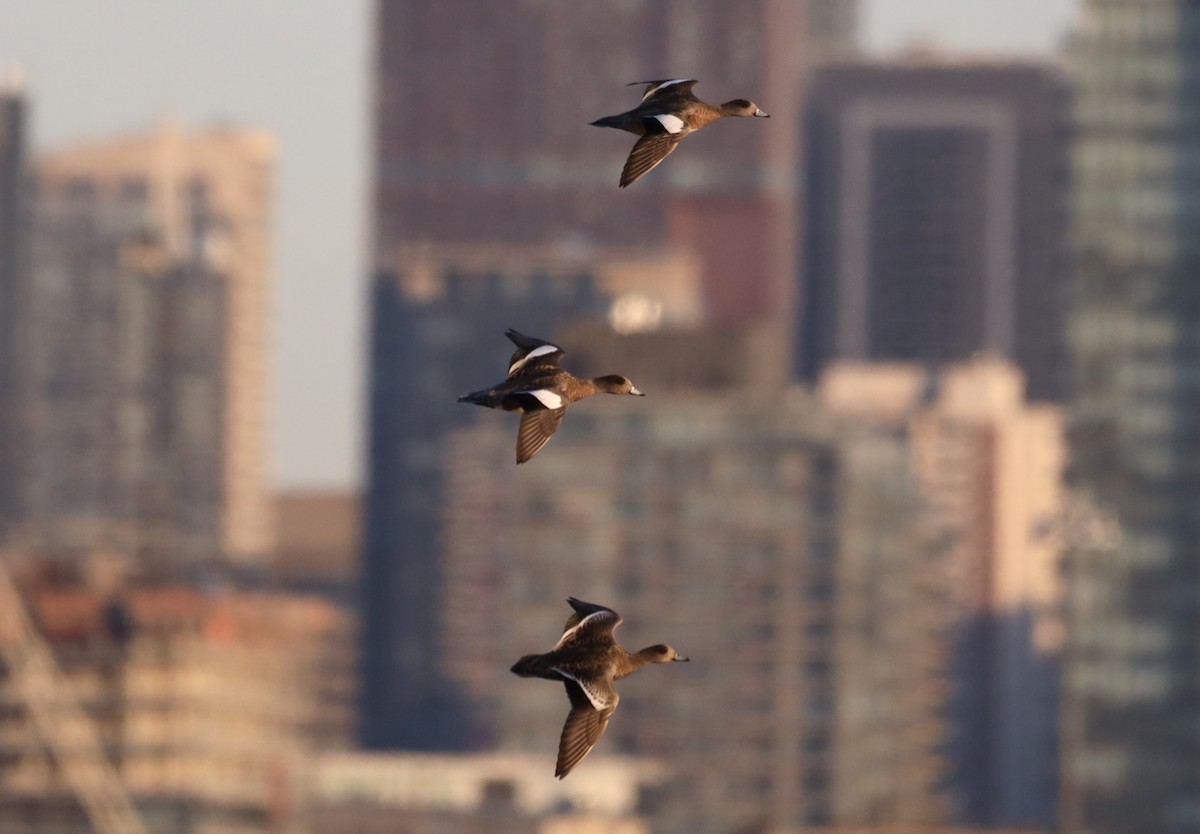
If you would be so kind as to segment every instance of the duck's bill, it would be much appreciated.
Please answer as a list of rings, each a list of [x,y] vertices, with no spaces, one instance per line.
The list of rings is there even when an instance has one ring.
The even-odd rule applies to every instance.
[[[756,108],[755,112],[753,114],[754,117],[759,117],[770,118],[770,114],[760,109]]]

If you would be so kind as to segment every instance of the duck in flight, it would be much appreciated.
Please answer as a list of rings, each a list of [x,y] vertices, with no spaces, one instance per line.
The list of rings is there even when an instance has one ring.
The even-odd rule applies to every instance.
[[[566,621],[561,639],[549,653],[523,656],[510,670],[521,677],[536,677],[563,682],[571,705],[560,739],[555,776],[561,780],[590,752],[602,735],[620,700],[612,682],[627,676],[648,663],[688,662],[670,646],[658,644],[631,654],[617,643],[612,634],[623,619],[612,609],[570,597],[568,601],[574,612]]]
[[[641,84],[647,85],[640,104],[631,110],[591,122],[594,126],[618,128],[641,136],[633,147],[622,171],[619,186],[625,188],[661,163],[678,145],[685,136],[723,117],[729,116],[769,118],[769,114],[747,99],[735,99],[717,106],[700,100],[691,93],[696,79],[670,79],[653,81],[633,82],[629,86]]]
[[[546,444],[557,429],[569,404],[598,393],[644,396],[627,377],[610,375],[589,379],[578,378],[559,366],[564,350],[549,342],[508,329],[505,335],[518,347],[511,357],[507,378],[496,386],[459,396],[458,401],[521,413],[516,450],[516,461],[518,465],[529,460]]]

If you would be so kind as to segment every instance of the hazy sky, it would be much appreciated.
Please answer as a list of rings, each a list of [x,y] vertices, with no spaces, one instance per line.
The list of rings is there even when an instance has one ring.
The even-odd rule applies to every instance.
[[[193,126],[221,122],[271,129],[279,138],[276,281],[273,338],[274,396],[272,470],[282,487],[345,486],[358,483],[363,439],[365,178],[367,168],[366,111],[369,1],[361,0],[210,0],[188,3],[165,0],[52,0],[0,0],[0,78],[14,65],[23,69],[32,106],[32,140],[40,148],[114,135],[173,116]],[[1078,9],[1079,0],[863,0],[863,35],[868,48],[887,51],[916,38],[953,48],[1049,54],[1054,50]]]

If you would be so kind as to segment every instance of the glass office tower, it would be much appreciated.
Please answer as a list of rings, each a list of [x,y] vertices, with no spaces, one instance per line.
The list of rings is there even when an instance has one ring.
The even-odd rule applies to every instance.
[[[1068,341],[1072,359],[1071,429],[1074,488],[1094,520],[1109,520],[1119,536],[1078,536],[1068,562],[1070,636],[1066,666],[1063,738],[1063,830],[1070,833],[1200,832],[1200,234],[1200,4],[1191,0],[1089,0],[1073,48],[1075,119],[1073,223],[1076,270],[1070,301]]]

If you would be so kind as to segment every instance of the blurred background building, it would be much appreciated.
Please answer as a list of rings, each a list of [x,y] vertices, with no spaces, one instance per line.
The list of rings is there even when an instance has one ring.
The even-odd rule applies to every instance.
[[[922,362],[936,365],[967,360],[975,351],[989,350],[1014,361],[1025,371],[1032,399],[1063,399],[1062,307],[1066,271],[1064,230],[1067,174],[1067,88],[1059,70],[1051,64],[953,59],[917,53],[900,60],[835,62],[814,72],[808,98],[807,247],[798,351],[801,377],[811,381],[833,360]]]
[[[1135,831],[1200,832],[1200,555],[1195,544],[1200,536],[1200,294],[1200,243],[1193,231],[1200,226],[1200,104],[1194,94],[1200,71],[1200,6],[1178,0],[1149,0],[1138,4],[1087,2],[1072,50],[1071,71],[1076,91],[1071,233],[1075,259],[1069,335],[1072,362],[1071,433],[1073,485],[1087,504],[1114,523],[1119,535],[1111,540],[1078,540],[1068,560],[1069,620],[1063,737],[1063,830],[1072,834]]]
[[[280,588],[303,593],[315,593],[350,608],[356,608],[359,594],[359,562],[361,550],[362,503],[360,494],[351,491],[306,489],[282,491],[275,495],[274,506],[276,520],[275,541],[269,573],[272,583]]]
[[[266,335],[270,258],[270,181],[275,142],[267,134],[224,129],[190,132],[166,124],[157,130],[46,154],[36,161],[37,203],[31,258],[31,287],[20,313],[25,322],[27,458],[21,528],[27,539],[56,547],[128,542],[148,559],[185,567],[226,563],[247,567],[261,566],[270,547],[271,522],[266,467]]]
[[[223,552],[221,534],[225,503],[221,466],[225,435],[222,424],[228,367],[221,345],[227,285],[200,260],[175,260],[151,229],[141,211],[100,195],[56,194],[46,191],[39,196],[32,249],[33,279],[30,303],[22,309],[28,333],[23,354],[26,371],[21,529],[26,538],[50,547],[89,551],[99,546],[118,547],[162,568],[169,561],[181,566],[218,563]]]
[[[947,648],[942,628],[948,598],[945,540],[920,511],[906,446],[897,433],[835,418],[804,392],[729,388],[719,393],[671,391],[647,373],[655,409],[615,400],[569,415],[540,466],[510,470],[511,423],[492,420],[455,432],[450,448],[440,665],[468,697],[479,742],[505,750],[542,750],[549,769],[566,707],[561,687],[515,678],[495,659],[548,649],[557,637],[567,594],[612,604],[626,616],[619,637],[627,647],[669,641],[693,660],[685,666],[649,670],[623,684],[623,702],[598,749],[668,760],[675,774],[653,807],[653,830],[732,831],[841,822],[920,823],[946,819],[947,807],[940,793]],[[643,366],[629,372],[648,371],[658,360],[643,353]]]
[[[1198,10],[1182,0],[1087,1],[1066,72],[1053,63],[915,52],[887,60],[859,55],[853,0],[580,4],[383,0],[374,3],[367,480],[362,491],[271,492],[264,476],[274,140],[256,130],[160,128],[35,156],[27,150],[29,100],[17,84],[0,85],[0,533],[10,544],[0,555],[0,827],[38,834],[395,831],[962,833],[955,825],[1086,832],[1200,833],[1196,521],[1200,390],[1196,276]],[[550,777],[566,703],[560,686],[509,676],[512,659],[553,645],[572,594],[622,610],[626,646],[669,640],[694,660],[634,677],[600,747],[566,783]],[[604,398],[577,409],[533,465],[514,467],[515,418],[454,403],[456,395],[500,378],[508,326],[563,342],[573,372],[629,374],[650,395],[643,402]],[[636,103],[635,79],[694,75],[706,101],[750,96],[774,116],[770,122],[733,121],[701,134],[627,192],[614,186],[633,137],[586,124]]]
[[[368,472],[365,543],[365,680],[362,740],[371,747],[452,748],[465,744],[462,721],[438,716],[453,700],[431,671],[440,588],[443,437],[450,428],[477,419],[453,397],[495,378],[509,352],[501,334],[509,326],[546,338],[560,321],[607,317],[621,294],[614,285],[639,288],[625,303],[626,314],[663,305],[663,318],[640,325],[669,326],[675,312],[660,277],[687,270],[699,292],[685,303],[687,324],[753,322],[775,333],[784,352],[795,285],[796,190],[806,8],[795,0],[760,0],[734,8],[716,0],[681,5],[640,2],[582,8],[509,0],[481,7],[457,0],[432,6],[408,0],[386,0],[377,5],[373,269]],[[736,122],[705,133],[628,193],[614,187],[633,137],[608,130],[581,144],[579,126],[637,104],[629,82],[681,73],[706,81],[699,92],[716,101],[750,95],[772,114],[771,131]],[[435,293],[420,289],[415,273],[422,246],[459,253],[500,244],[519,248],[506,263],[503,251],[465,276],[439,253],[434,258],[445,265]],[[646,253],[637,274],[610,267],[613,247]]]
[[[85,797],[97,797],[96,756],[112,761],[118,793],[131,800],[148,832],[271,832],[283,830],[296,812],[293,788],[306,755],[349,747],[354,737],[355,634],[350,617],[324,600],[272,593],[206,592],[180,584],[142,585],[122,580],[111,563],[93,562],[85,574],[76,561],[55,569],[34,563],[18,577],[38,639],[30,646],[13,619],[26,614],[10,591],[0,595],[6,609],[0,635],[0,816],[5,829],[40,834],[110,833],[131,829],[101,826]],[[77,711],[95,728],[80,733]],[[5,552],[7,564],[23,563],[16,553]]]
[[[859,50],[858,40],[860,17],[859,0],[807,0],[807,60],[816,63],[836,58],[846,58],[857,54]]]
[[[4,535],[19,513],[19,499],[22,441],[20,402],[20,379],[23,371],[22,332],[26,274],[25,258],[28,203],[25,101],[18,84],[0,80],[0,538]]]
[[[833,411],[894,428],[908,437],[912,473],[919,483],[926,509],[949,537],[948,584],[950,599],[943,617],[951,654],[944,672],[949,683],[946,723],[947,790],[955,822],[974,825],[1052,828],[1056,821],[1058,692],[1062,643],[1061,538],[1054,532],[1068,505],[1061,485],[1065,462],[1063,416],[1058,407],[1026,402],[1023,375],[1011,364],[993,357],[984,357],[931,374],[918,365],[838,362],[830,366],[819,380],[818,397]]]
[[[546,761],[538,756],[499,753],[458,755],[355,753],[336,753],[316,758],[300,786],[305,796],[312,834],[395,834],[399,829],[409,834],[471,834],[482,831],[521,834],[647,834],[649,830],[643,811],[667,773],[662,764],[649,760],[610,756],[593,758],[589,772],[579,771],[568,781],[547,780]]]

